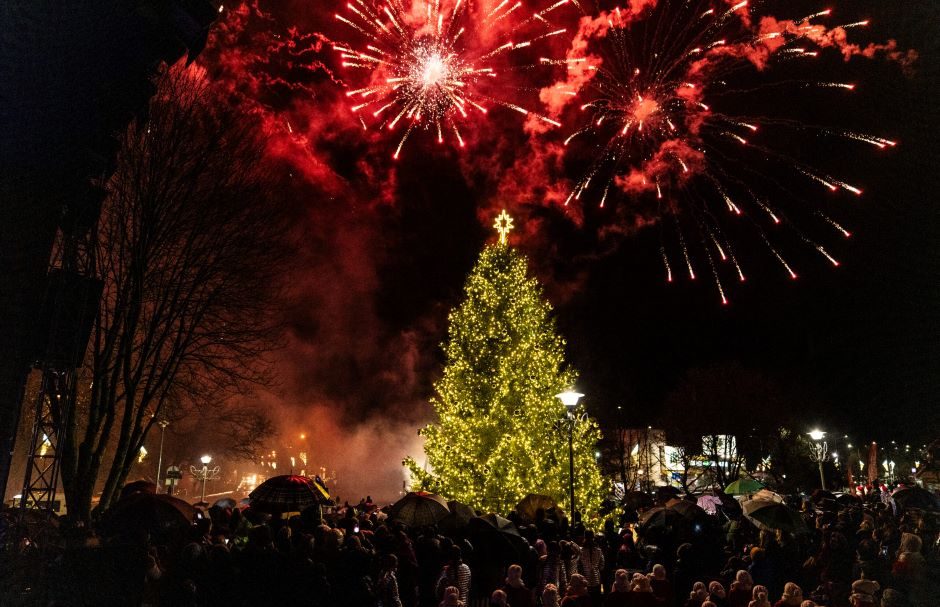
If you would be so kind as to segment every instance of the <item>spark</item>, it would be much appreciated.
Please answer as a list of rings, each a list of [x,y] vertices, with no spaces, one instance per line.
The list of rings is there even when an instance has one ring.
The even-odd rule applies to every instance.
[[[638,13],[616,9],[597,18],[608,27],[587,37],[586,45],[562,60],[542,56],[539,63],[571,68],[577,64],[590,69],[585,80],[574,87],[563,79],[553,89],[554,98],[576,91],[580,110],[572,129],[562,137],[564,153],[577,156],[585,172],[575,180],[564,205],[600,197],[600,208],[622,199],[632,204],[655,203],[658,214],[676,219],[675,237],[690,279],[696,280],[697,257],[704,254],[713,270],[715,283],[724,304],[727,295],[717,270],[721,262],[731,262],[741,283],[747,278],[726,234],[742,239],[747,233],[722,229],[735,216],[750,216],[753,208],[780,230],[798,234],[834,267],[840,265],[825,246],[805,237],[797,221],[807,214],[803,207],[848,239],[849,231],[817,210],[812,201],[802,199],[780,175],[793,172],[836,193],[841,190],[860,196],[864,190],[798,159],[799,150],[776,141],[781,129],[816,129],[824,133],[887,150],[897,146],[896,140],[856,130],[832,130],[774,116],[772,107],[758,108],[763,99],[754,92],[799,94],[801,89],[817,88],[856,91],[856,83],[814,79],[812,72],[795,82],[782,74],[775,79],[775,62],[766,60],[767,55],[789,59],[817,57],[822,49],[835,45],[846,57],[860,55],[864,47],[849,41],[840,31],[817,23],[832,15],[832,9],[820,10],[771,32],[762,31],[769,22],[756,13],[765,7],[746,2],[724,3],[723,8],[695,11],[687,0],[657,0],[654,7]],[[782,252],[767,238],[756,219],[748,222],[764,247],[794,281],[799,277]],[[701,233],[701,246],[686,239],[677,219],[681,216]],[[738,84],[747,68],[763,74],[754,84]],[[668,283],[674,278],[664,243],[661,252]],[[750,116],[734,115],[734,108],[755,108]],[[867,26],[867,20],[849,24],[842,29]],[[585,145],[568,145],[576,138]]]
[[[365,73],[363,85],[346,92],[347,96],[363,99],[351,108],[354,113],[369,107],[379,107],[371,113],[387,129],[405,128],[392,157],[397,159],[413,130],[433,131],[438,142],[443,142],[445,131],[452,132],[459,146],[464,148],[465,142],[457,127],[458,123],[474,126],[467,112],[473,108],[487,115],[486,105],[499,105],[536,118],[555,127],[562,126],[559,121],[500,98],[498,91],[497,62],[501,56],[532,45],[535,41],[558,36],[567,31],[536,20],[507,25],[522,5],[521,1],[502,0],[481,19],[476,16],[468,3],[458,0],[454,2],[428,1],[417,14],[399,2],[382,3],[378,0],[355,0],[346,5],[347,14],[335,14],[336,20],[352,29],[353,41],[336,41],[332,47],[340,56],[343,66]],[[533,27],[528,37],[516,43],[507,37],[530,22]],[[541,11],[542,16],[570,2],[562,0]],[[545,57],[542,62],[569,64],[570,60],[558,60]],[[512,64],[510,70],[535,67]]]

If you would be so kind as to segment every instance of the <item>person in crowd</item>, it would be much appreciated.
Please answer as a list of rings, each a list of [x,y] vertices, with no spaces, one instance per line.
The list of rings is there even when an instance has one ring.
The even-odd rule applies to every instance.
[[[560,607],[560,598],[558,588],[553,584],[547,584],[542,591],[540,595],[541,601],[541,607]]]
[[[659,607],[659,602],[653,593],[649,577],[641,573],[636,573],[633,578],[631,590],[627,596],[627,607]]]
[[[471,579],[471,571],[468,565],[463,562],[461,549],[457,546],[450,546],[448,560],[441,571],[437,587],[443,589],[454,587],[458,589],[458,597],[461,602],[465,604],[469,594]]]
[[[724,586],[719,581],[711,581],[708,586],[709,600],[718,607],[727,607],[727,598]]]
[[[742,569],[737,571],[734,582],[732,582],[728,595],[727,600],[728,607],[747,607],[752,597],[752,591],[754,584],[750,575],[746,570]]]
[[[604,607],[626,607],[630,604],[628,596],[631,590],[631,580],[630,582],[628,571],[624,569],[615,570],[614,581],[613,581],[610,592],[607,593],[604,603]]]
[[[491,595],[489,603],[490,607],[509,607],[510,603],[508,602],[507,595],[503,590],[497,589]]]
[[[521,565],[513,564],[508,569],[505,583],[501,590],[507,595],[508,604],[512,607],[535,607],[535,600],[533,591],[526,587],[523,581],[523,571]]]
[[[704,583],[699,581],[694,583],[688,599],[685,603],[683,607],[701,607],[704,602],[708,600],[708,592]]]
[[[657,563],[652,568],[652,573],[650,581],[653,592],[662,607],[674,607],[675,601],[675,592],[672,584],[667,578],[667,572],[665,566]]]
[[[443,598],[440,602],[440,607],[466,607],[466,603],[460,600],[459,588],[452,586],[444,588]]]
[[[585,579],[588,586],[588,592],[594,605],[600,605],[602,586],[602,572],[605,566],[605,560],[603,550],[596,543],[594,533],[590,530],[585,530],[584,544],[581,548],[578,560],[578,568],[581,574]]]
[[[795,583],[791,582],[787,582],[784,586],[783,592],[780,599],[773,605],[776,607],[800,607],[803,600],[803,596],[802,589]]]
[[[400,598],[396,573],[398,566],[398,558],[393,554],[388,554],[382,557],[382,568],[377,583],[377,589],[378,607],[402,607],[402,603]]]
[[[561,607],[592,607],[593,603],[589,594],[587,580],[580,574],[575,573],[571,576],[565,596],[561,603]]]
[[[555,586],[556,590],[563,593],[567,585],[567,577],[565,567],[561,555],[560,544],[556,541],[550,541],[547,545],[547,550],[545,555],[541,556],[539,562],[541,570],[539,586],[536,591],[540,594],[548,584]]]
[[[761,585],[755,585],[752,590],[752,600],[749,602],[748,607],[772,607],[768,597],[768,589]]]

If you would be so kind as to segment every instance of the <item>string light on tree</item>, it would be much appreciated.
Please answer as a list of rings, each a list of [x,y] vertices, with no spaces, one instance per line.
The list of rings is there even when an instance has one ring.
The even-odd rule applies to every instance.
[[[412,488],[429,490],[486,511],[507,512],[529,492],[550,495],[561,505],[569,501],[569,422],[575,473],[573,481],[576,502],[588,525],[607,491],[594,455],[601,434],[595,422],[583,414],[568,422],[565,405],[555,396],[575,383],[576,373],[564,361],[564,340],[557,334],[550,304],[543,298],[541,285],[529,275],[526,259],[506,242],[513,220],[504,210],[494,224],[499,240],[485,247],[465,284],[463,301],[450,313],[448,337],[444,345],[446,362],[431,403],[438,420],[422,429],[429,471],[409,457],[404,462],[412,474]]]

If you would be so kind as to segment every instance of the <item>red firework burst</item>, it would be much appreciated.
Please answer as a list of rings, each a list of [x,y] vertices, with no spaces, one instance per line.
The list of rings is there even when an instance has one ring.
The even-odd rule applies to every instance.
[[[500,105],[557,127],[559,122],[504,99],[497,92],[500,74],[508,70],[524,70],[535,66],[514,66],[499,63],[509,52],[529,47],[541,40],[564,34],[566,30],[555,26],[548,20],[551,13],[576,0],[561,0],[536,13],[519,18],[523,5],[521,1],[502,0],[490,8],[476,8],[466,0],[442,3],[438,0],[417,0],[407,7],[398,0],[381,3],[370,0],[351,0],[346,15],[337,14],[335,18],[357,33],[361,41],[336,43],[333,48],[341,54],[343,66],[361,72],[365,85],[346,93],[354,103],[351,107],[365,129],[374,119],[382,127],[404,130],[393,155],[397,159],[412,130],[421,129],[436,132],[438,142],[443,142],[445,132],[452,132],[460,147],[465,146],[458,125],[474,123],[473,112],[483,117],[491,105]]]
[[[784,223],[789,196],[776,178],[767,175],[766,163],[772,163],[774,176],[782,172],[817,183],[830,192],[842,191],[861,196],[862,189],[775,149],[773,139],[762,136],[765,125],[815,131],[820,135],[862,142],[883,150],[897,142],[871,134],[813,126],[794,120],[767,117],[758,109],[750,116],[740,112],[748,103],[728,103],[728,99],[777,86],[781,95],[813,88],[832,89],[834,96],[854,91],[853,83],[789,79],[784,82],[761,82],[750,89],[733,87],[727,82],[744,68],[763,73],[782,65],[815,60],[825,48],[837,49],[846,58],[882,54],[902,62],[912,61],[915,55],[898,51],[894,42],[863,47],[848,42],[848,30],[867,26],[867,20],[831,28],[816,23],[831,14],[829,9],[798,19],[785,21],[752,15],[746,0],[734,4],[712,0],[649,0],[583,20],[568,60],[580,59],[584,63],[569,67],[568,80],[544,91],[556,114],[576,94],[585,120],[563,143],[567,146],[577,138],[585,138],[595,150],[593,162],[575,183],[564,205],[591,196],[603,207],[614,192],[654,201],[659,216],[692,217],[723,304],[728,301],[714,260],[730,261],[740,282],[746,279],[723,228],[724,217],[749,216],[763,241],[791,278],[798,275],[763,231],[761,217],[771,224]],[[690,278],[696,277],[683,230],[676,219],[679,247]],[[797,234],[835,267],[840,263],[821,245],[787,222]],[[849,232],[818,209],[813,213],[848,238]],[[674,280],[665,245],[662,252],[668,282]]]

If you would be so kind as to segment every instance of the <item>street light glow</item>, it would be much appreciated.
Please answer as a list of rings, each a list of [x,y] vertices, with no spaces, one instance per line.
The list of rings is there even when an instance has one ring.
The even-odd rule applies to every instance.
[[[580,399],[585,395],[571,390],[566,391],[558,394],[555,396],[560,399],[565,406],[569,408],[574,408],[577,404]]]
[[[208,465],[212,460],[212,457],[209,455],[203,455],[200,459],[200,460],[204,465]]]
[[[814,429],[807,434],[815,441],[821,441],[827,433],[818,429]]]

